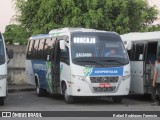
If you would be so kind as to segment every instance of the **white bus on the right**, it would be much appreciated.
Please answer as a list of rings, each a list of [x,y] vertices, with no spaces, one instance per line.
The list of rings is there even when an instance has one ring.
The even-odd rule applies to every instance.
[[[126,49],[127,49],[130,60],[131,66],[131,81],[130,90],[130,94],[151,94],[151,89],[153,77],[154,67],[156,59],[156,58],[160,57],[160,31],[156,31],[154,32],[137,32],[129,33],[121,35],[121,37],[124,43]]]

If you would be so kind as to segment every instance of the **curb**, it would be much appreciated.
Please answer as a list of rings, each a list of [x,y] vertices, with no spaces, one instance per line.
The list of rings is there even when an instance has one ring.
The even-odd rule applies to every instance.
[[[26,87],[20,86],[14,86],[10,87],[9,85],[8,89],[8,93],[20,92],[29,91],[35,91],[37,89],[35,87],[31,86],[26,86],[28,87],[24,86]]]
[[[8,89],[8,93],[20,92],[29,91],[33,91],[37,90],[33,88],[31,89]]]

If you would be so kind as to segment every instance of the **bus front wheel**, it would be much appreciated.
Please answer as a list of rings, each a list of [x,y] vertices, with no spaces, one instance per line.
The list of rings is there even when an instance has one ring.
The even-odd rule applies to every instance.
[[[121,96],[113,96],[112,99],[114,103],[121,103],[123,99],[123,97]]]
[[[3,106],[4,104],[4,97],[0,97],[0,106]]]
[[[73,101],[75,101],[73,96],[68,95],[68,91],[67,87],[65,83],[62,84],[62,89],[65,101],[67,102],[65,103],[71,104],[75,102]]]

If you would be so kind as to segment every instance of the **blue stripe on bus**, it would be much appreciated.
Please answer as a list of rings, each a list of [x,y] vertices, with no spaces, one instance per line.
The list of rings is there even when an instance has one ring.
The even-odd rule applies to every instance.
[[[123,67],[118,67],[114,68],[92,68],[90,74],[89,72],[88,76],[122,76],[123,74]]]
[[[41,88],[47,89],[46,76],[46,68],[47,70],[46,65],[46,61],[37,61],[39,60],[35,61],[37,60],[32,60],[32,65],[34,73],[35,74],[37,74],[39,78],[39,81]]]

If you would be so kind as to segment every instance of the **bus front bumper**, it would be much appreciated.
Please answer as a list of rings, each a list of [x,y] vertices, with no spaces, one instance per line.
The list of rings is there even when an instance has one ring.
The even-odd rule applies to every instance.
[[[107,91],[108,89],[112,89],[110,88],[102,88],[102,89],[106,89],[101,91],[101,88],[99,91],[96,91],[94,88],[93,90],[94,86],[89,84],[86,82],[81,81],[77,81],[70,85],[68,86],[70,86],[69,89],[69,94],[72,96],[124,96],[129,94],[130,84],[130,78],[127,79],[123,81],[124,80],[122,80],[119,85],[115,90],[111,91]],[[96,87],[96,84],[95,85]]]

